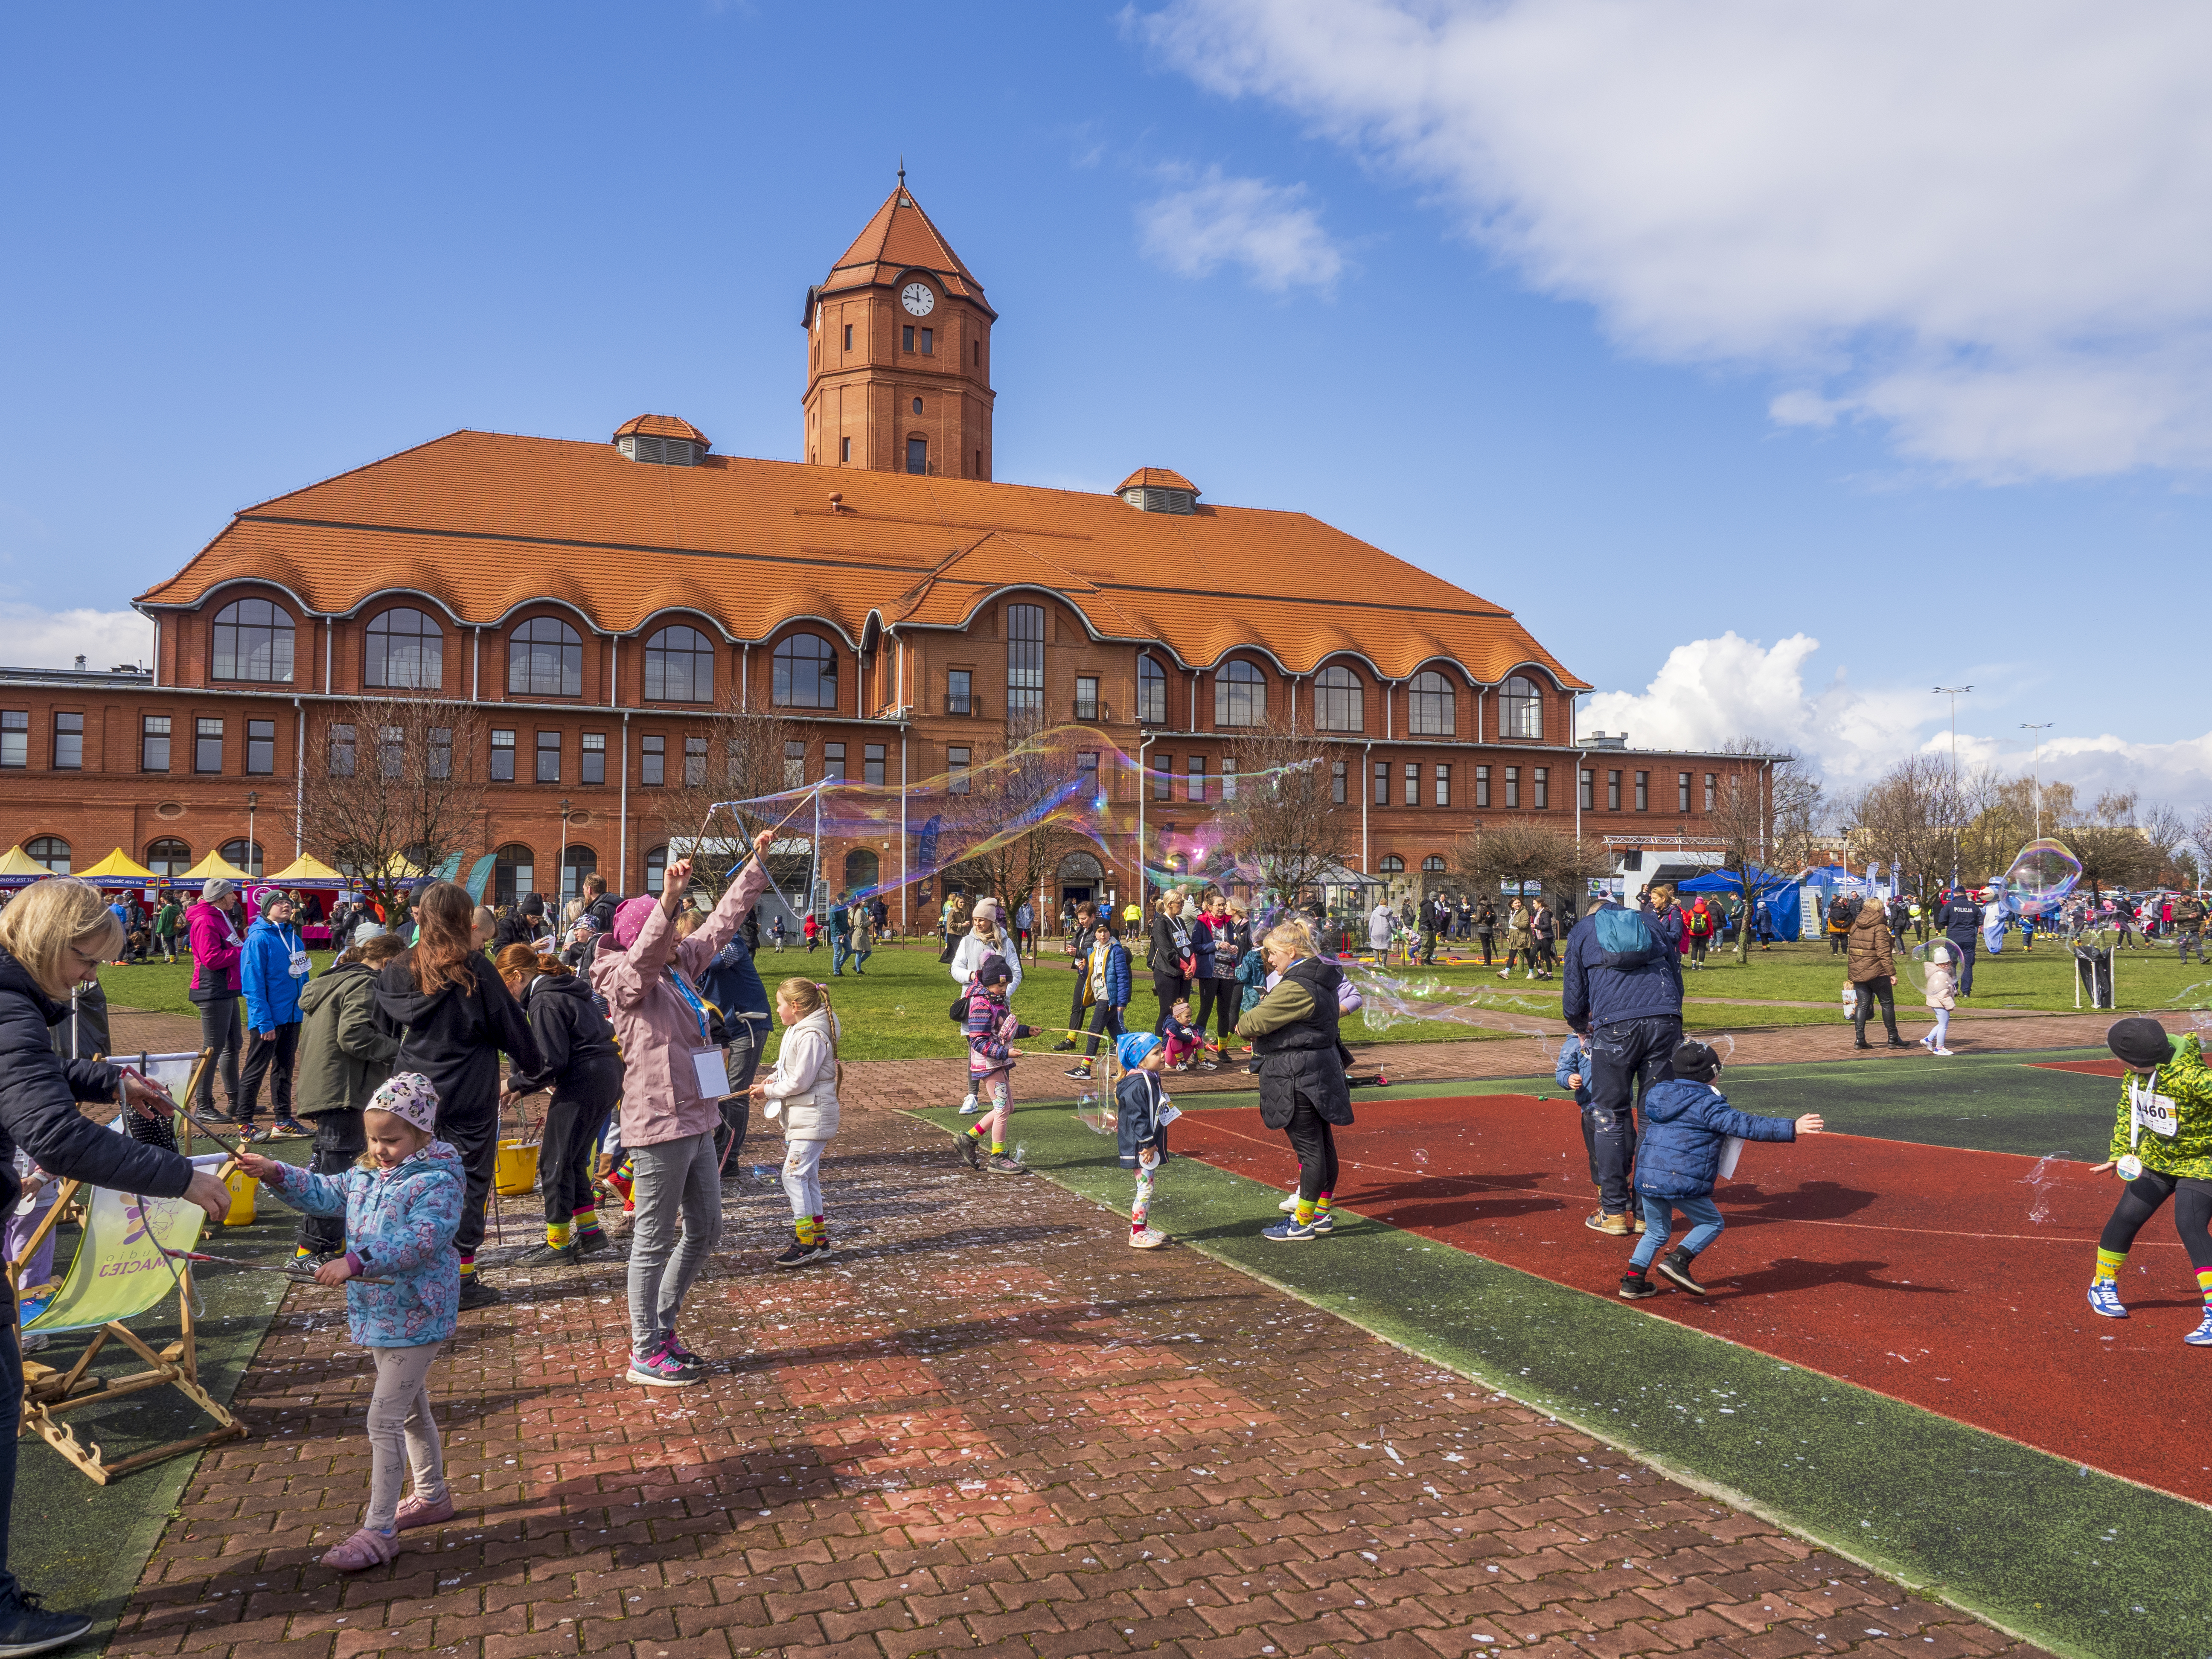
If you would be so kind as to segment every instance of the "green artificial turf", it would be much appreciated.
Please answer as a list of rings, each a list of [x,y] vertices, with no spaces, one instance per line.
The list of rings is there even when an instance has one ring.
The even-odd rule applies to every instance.
[[[1275,1189],[1187,1158],[1170,1164],[1154,1202],[1153,1220],[1180,1240],[1499,1392],[1542,1408],[1903,1582],[1942,1595],[2060,1652],[2113,1659],[2212,1654],[2212,1616],[2194,1565],[2212,1552],[2212,1512],[1598,1297],[1571,1290],[1341,1210],[1335,1236],[1295,1247],[1267,1243],[1259,1231],[1279,1218]],[[1012,1127],[1034,1170],[1107,1207],[1099,1224],[1118,1230],[1132,1189],[1109,1140],[1085,1130],[1063,1104],[1017,1107]],[[956,1112],[919,1115],[954,1131]],[[1376,1427],[1388,1429],[1389,1401],[1376,1401]]]

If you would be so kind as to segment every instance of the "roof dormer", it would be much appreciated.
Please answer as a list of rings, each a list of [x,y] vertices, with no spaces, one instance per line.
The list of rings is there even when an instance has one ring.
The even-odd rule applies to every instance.
[[[647,413],[633,418],[617,428],[612,440],[623,457],[635,461],[691,467],[699,464],[711,447],[710,441],[695,427],[679,417]]]
[[[1172,469],[1142,466],[1117,485],[1115,491],[1126,503],[1142,511],[1187,515],[1195,514],[1199,488]]]

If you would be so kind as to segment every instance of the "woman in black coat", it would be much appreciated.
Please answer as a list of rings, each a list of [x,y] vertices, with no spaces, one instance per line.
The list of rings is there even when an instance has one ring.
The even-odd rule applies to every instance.
[[[593,1205],[591,1171],[593,1152],[621,1093],[623,1072],[612,1025],[594,1003],[589,987],[555,956],[538,954],[529,945],[514,945],[501,952],[496,963],[504,982],[520,1001],[542,1062],[534,1071],[518,1065],[510,1068],[506,1098],[550,1090],[551,1093],[541,1138],[540,1180],[547,1231],[546,1243],[518,1257],[517,1265],[536,1266],[573,1262],[609,1247]]]
[[[1268,1127],[1285,1130],[1301,1165],[1299,1193],[1291,1218],[1262,1233],[1273,1242],[1296,1242],[1327,1235],[1332,1229],[1332,1204],[1340,1168],[1332,1130],[1353,1123],[1338,1028],[1340,969],[1316,956],[1304,928],[1287,923],[1271,931],[1261,945],[1270,970],[1280,977],[1237,1023],[1237,1033],[1252,1042],[1259,1059],[1261,1121]]]
[[[1190,993],[1190,980],[1197,966],[1196,951],[1191,932],[1180,915],[1180,895],[1171,893],[1155,901],[1155,909],[1149,933],[1149,963],[1158,1004],[1158,1012],[1153,1035],[1161,1035],[1166,1018],[1176,1002],[1186,1000]]]

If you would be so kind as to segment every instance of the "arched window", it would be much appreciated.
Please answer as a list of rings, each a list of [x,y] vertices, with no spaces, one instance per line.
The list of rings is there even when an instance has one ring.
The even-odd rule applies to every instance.
[[[534,889],[534,854],[529,847],[517,842],[501,846],[495,854],[492,903],[497,906],[517,904]]]
[[[1498,690],[1499,737],[1541,738],[1543,732],[1541,695],[1536,684],[1527,678],[1516,675],[1508,678]]]
[[[678,625],[660,629],[647,641],[645,658],[645,697],[649,700],[710,702],[713,698],[714,648],[707,635],[690,626]]]
[[[879,879],[879,861],[876,851],[855,848],[846,854],[843,862],[843,890],[848,894],[859,894],[874,889]]]
[[[1401,874],[1405,869],[1404,860],[1401,856],[1395,854],[1387,854],[1380,861],[1379,870],[1385,874]]]
[[[364,684],[371,687],[432,690],[442,688],[442,632],[436,622],[424,612],[410,608],[394,608],[371,619],[367,630]]]
[[[250,843],[243,838],[236,838],[223,843],[218,849],[219,856],[234,867],[243,870],[250,876],[258,878],[264,876],[264,848],[257,842]]]
[[[664,888],[668,857],[668,848],[664,844],[647,849],[644,861],[644,875],[646,891],[658,896]]]
[[[1166,675],[1159,663],[1147,654],[1138,659],[1138,701],[1137,718],[1139,724],[1166,725]]]
[[[1444,872],[1446,868],[1445,861],[1441,855],[1431,854],[1424,858],[1420,868],[1425,873],[1440,874]]]
[[[1414,676],[1408,685],[1408,733],[1416,736],[1448,736],[1455,735],[1455,697],[1450,684],[1440,672],[1426,671]]]
[[[597,872],[597,854],[592,848],[571,843],[565,850],[563,856],[560,897],[563,903],[581,896],[583,880]]]
[[[293,680],[295,631],[292,617],[271,601],[259,598],[235,601],[218,612],[213,628],[213,678],[221,680],[289,684]]]
[[[1215,723],[1218,727],[1251,726],[1264,723],[1267,714],[1267,690],[1264,674],[1254,663],[1237,659],[1223,665],[1215,674]]]
[[[192,863],[189,845],[176,838],[162,838],[148,845],[144,863],[157,876],[173,878],[185,875]]]
[[[831,708],[837,708],[837,659],[830,642],[808,632],[791,635],[776,647],[773,658],[773,702],[781,707]]]
[[[575,629],[556,617],[541,617],[524,622],[510,635],[508,684],[509,694],[534,696],[577,696],[581,695],[581,640]]]
[[[1316,730],[1338,732],[1364,732],[1364,683],[1350,668],[1334,665],[1321,671],[1315,680],[1314,705]]]
[[[54,874],[69,875],[71,866],[71,851],[70,843],[57,836],[39,836],[26,844],[26,852],[30,858]]]

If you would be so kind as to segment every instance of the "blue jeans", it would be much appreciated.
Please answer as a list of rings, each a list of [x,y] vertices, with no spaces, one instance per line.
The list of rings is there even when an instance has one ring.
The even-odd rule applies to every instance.
[[[1682,1249],[1692,1257],[1699,1254],[1721,1235],[1725,1224],[1711,1194],[1668,1200],[1643,1194],[1641,1200],[1646,1230],[1632,1255],[1632,1264],[1639,1271],[1649,1267],[1666,1246],[1676,1210],[1694,1225],[1683,1242]]]
[[[849,936],[839,935],[833,939],[833,976],[841,976],[842,966],[851,954]]]

